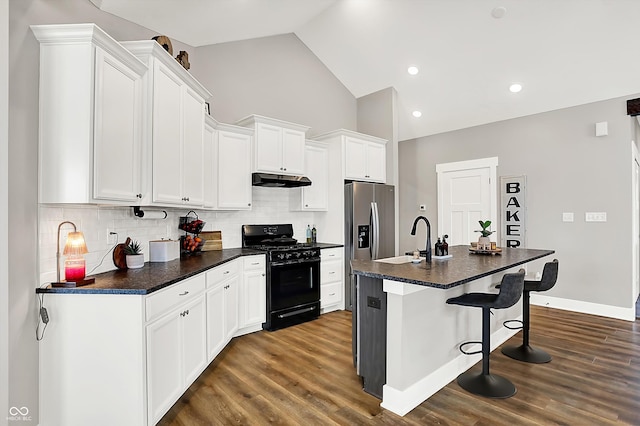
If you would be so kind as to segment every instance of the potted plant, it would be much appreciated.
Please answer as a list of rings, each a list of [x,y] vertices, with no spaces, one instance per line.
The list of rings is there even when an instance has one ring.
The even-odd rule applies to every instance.
[[[131,269],[135,269],[140,268],[144,266],[144,256],[139,242],[132,240],[129,244],[125,246],[124,250],[126,255],[126,263],[127,267]]]
[[[482,237],[479,237],[477,247],[478,250],[491,250],[491,242],[489,236],[494,232],[488,229],[491,225],[492,222],[490,220],[484,221],[480,220],[479,223],[482,229],[481,230],[477,230],[474,232],[480,232]]]

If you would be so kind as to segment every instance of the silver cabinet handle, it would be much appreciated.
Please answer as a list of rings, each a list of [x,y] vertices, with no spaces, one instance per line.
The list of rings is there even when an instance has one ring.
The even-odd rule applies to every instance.
[[[184,292],[179,294],[179,296],[184,296],[190,293],[188,292],[190,291],[184,291]]]
[[[231,272],[227,270],[228,271],[224,271],[223,274],[228,274]]]
[[[253,263],[250,264],[252,265],[258,265],[261,263],[257,262],[253,262]]]

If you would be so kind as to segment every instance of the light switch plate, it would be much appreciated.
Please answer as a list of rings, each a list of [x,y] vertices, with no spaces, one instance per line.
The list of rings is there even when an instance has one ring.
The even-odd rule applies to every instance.
[[[562,215],[562,221],[565,222],[574,222],[574,213],[572,212],[563,212]]]
[[[588,222],[607,222],[607,213],[605,212],[586,212],[585,215],[585,221]]]

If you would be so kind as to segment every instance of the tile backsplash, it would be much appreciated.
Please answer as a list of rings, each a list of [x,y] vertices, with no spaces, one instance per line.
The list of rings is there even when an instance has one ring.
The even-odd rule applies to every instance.
[[[157,207],[141,208],[145,210],[163,210],[167,212],[167,219],[141,219],[134,216],[132,208],[88,205],[42,205],[39,209],[39,255],[40,281],[41,285],[56,280],[56,242],[58,225],[64,221],[72,221],[84,234],[89,252],[85,257],[87,264],[87,275],[116,269],[112,259],[112,250],[115,244],[109,241],[109,232],[117,232],[117,243],[123,243],[129,237],[140,242],[143,248],[146,262],[148,259],[148,241],[160,239],[177,239],[185,233],[178,229],[179,216],[185,216],[192,208],[167,208]],[[204,231],[222,230],[223,248],[232,248],[241,247],[241,226],[245,224],[292,223],[294,228],[294,237],[301,241],[305,239],[306,226],[318,222],[317,217],[326,213],[320,212],[304,212],[290,211],[290,193],[296,189],[253,187],[252,194],[252,211],[208,211],[200,209],[193,209],[201,220],[206,222]],[[66,234],[73,229],[70,225],[63,225],[61,232],[60,243],[61,251],[66,240]],[[322,241],[322,230],[318,228],[318,240]]]

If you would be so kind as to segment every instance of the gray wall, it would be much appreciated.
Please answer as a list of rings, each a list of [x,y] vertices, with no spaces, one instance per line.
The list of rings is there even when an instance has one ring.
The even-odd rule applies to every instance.
[[[118,41],[149,39],[157,33],[99,10],[87,0],[10,0],[9,5],[9,117],[10,122],[8,156],[9,193],[10,207],[8,211],[10,251],[8,255],[8,303],[9,308],[8,347],[9,378],[8,382],[9,406],[28,407],[33,421],[20,424],[38,424],[38,348],[34,335],[37,319],[37,299],[33,290],[38,286],[37,147],[39,46],[28,26],[34,24],[94,22]],[[294,35],[287,35],[196,49],[172,39],[174,54],[183,49],[188,52],[192,72],[214,95],[211,103],[213,116],[220,121],[231,122],[250,114],[261,114],[312,126],[314,134],[343,127],[352,129],[356,128],[356,101],[344,87]],[[5,280],[0,277],[0,298],[4,300],[2,292]],[[5,420],[5,413],[0,411],[0,419]]]
[[[219,121],[232,124],[242,118],[254,114],[281,119],[311,127],[308,137],[341,128],[356,130],[356,101],[354,97],[302,42],[293,34],[282,35],[200,47],[196,49],[197,60],[192,66],[191,73],[212,92],[213,96],[210,106],[212,115]]]
[[[437,199],[436,164],[489,157],[499,157],[498,176],[527,175],[527,192],[528,248],[553,248],[561,264],[558,285],[547,294],[555,297],[628,308],[633,305],[631,294],[631,135],[632,123],[626,113],[626,100],[638,96],[631,96],[584,105],[402,142],[399,148],[400,226],[400,252],[420,247],[425,243],[408,234],[412,221],[419,213],[418,204],[427,204],[426,215],[432,220],[432,229],[437,229]],[[586,211],[607,212],[607,223],[585,223],[584,216]],[[595,137],[595,122],[608,121],[609,136]],[[575,223],[562,223],[562,212],[575,212]],[[541,269],[542,260],[534,267]]]
[[[9,385],[8,375],[9,321],[8,260],[8,248],[9,244],[8,233],[8,214],[9,210],[8,195],[8,88],[8,62],[3,60],[0,64],[0,424],[6,424],[3,420],[8,411]],[[0,51],[8,51],[9,20],[8,5],[8,0],[0,0]]]
[[[397,162],[398,131],[397,108],[396,101],[397,93],[395,89],[390,87],[359,98],[357,100],[357,131],[363,133],[387,139],[386,154],[387,165],[386,172],[388,184],[396,184],[397,180],[395,173],[397,169],[395,166]]]

